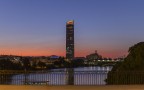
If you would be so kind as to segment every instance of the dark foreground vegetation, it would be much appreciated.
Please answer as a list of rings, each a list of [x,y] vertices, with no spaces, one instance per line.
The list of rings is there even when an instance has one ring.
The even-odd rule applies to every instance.
[[[144,42],[139,42],[141,43],[136,44],[133,46],[129,48],[129,53],[128,55],[123,62],[120,62],[116,64],[113,68],[108,74],[108,76],[106,80],[107,84],[144,84]]]

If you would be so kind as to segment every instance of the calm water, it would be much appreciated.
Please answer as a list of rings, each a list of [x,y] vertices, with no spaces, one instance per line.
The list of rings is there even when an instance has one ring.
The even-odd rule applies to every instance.
[[[52,70],[45,72],[39,72],[27,74],[25,75],[26,74],[13,75],[11,81],[9,81],[9,84],[24,84],[24,82],[31,81],[49,81],[48,84],[51,85],[66,85],[68,80],[68,75],[69,75],[67,71],[67,69],[52,69]],[[86,67],[74,68],[74,84],[77,85],[102,85],[106,84],[104,80],[107,78],[107,73],[113,68],[109,66],[106,67]]]

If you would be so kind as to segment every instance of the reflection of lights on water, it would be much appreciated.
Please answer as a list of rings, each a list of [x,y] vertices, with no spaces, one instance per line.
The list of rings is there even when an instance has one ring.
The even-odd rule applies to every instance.
[[[96,67],[93,67],[94,70],[96,70]]]
[[[87,71],[89,69],[85,67],[84,66],[84,71]]]
[[[90,70],[92,70],[92,67],[90,67]]]
[[[110,71],[110,68],[109,67],[105,67],[108,69],[105,70]]]
[[[94,67],[85,67],[81,68],[83,67],[75,68],[74,67],[74,71],[109,71],[113,68],[109,66],[102,67],[96,66],[92,66]]]
[[[98,67],[98,72],[100,69],[100,67]]]
[[[102,71],[106,70],[105,69],[105,67],[102,67]]]

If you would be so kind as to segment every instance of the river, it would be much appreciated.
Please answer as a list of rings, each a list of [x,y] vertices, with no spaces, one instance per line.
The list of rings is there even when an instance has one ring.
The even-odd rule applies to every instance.
[[[54,69],[47,71],[41,72],[37,72],[33,73],[25,74],[12,75],[11,80],[8,84],[12,84],[21,85],[25,84],[25,82],[37,81],[41,82],[39,81],[48,81],[48,84],[51,85],[67,85],[68,75],[67,69],[65,68],[63,69]],[[74,85],[104,85],[106,84],[104,80],[107,78],[107,74],[112,68],[111,66],[103,67],[93,66],[95,67],[82,67],[74,68]]]

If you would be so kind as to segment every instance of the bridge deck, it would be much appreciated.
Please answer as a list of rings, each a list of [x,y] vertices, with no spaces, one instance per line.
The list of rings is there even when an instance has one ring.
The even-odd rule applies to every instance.
[[[112,85],[102,86],[39,86],[25,85],[17,85],[19,86],[15,85],[0,85],[0,90],[144,90],[144,85],[113,85],[111,86]]]

